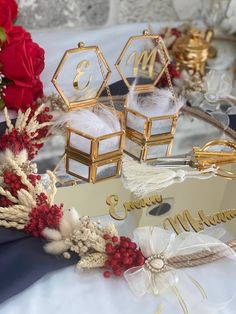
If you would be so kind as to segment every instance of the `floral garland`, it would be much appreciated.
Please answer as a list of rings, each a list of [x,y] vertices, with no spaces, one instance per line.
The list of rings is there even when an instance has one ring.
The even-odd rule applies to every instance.
[[[16,0],[0,0],[0,108],[5,106],[10,109],[26,111],[29,106],[38,98],[43,97],[43,86],[39,77],[44,68],[44,50],[32,40],[31,35],[22,27],[13,24],[17,17],[18,11]]]
[[[48,127],[53,123],[51,122],[52,116],[49,112],[49,108],[42,105],[39,107],[33,104],[32,108],[28,108],[24,114],[19,110],[16,122],[14,127],[9,117],[7,109],[4,109],[5,117],[7,125],[7,129],[4,135],[0,139],[0,158],[1,162],[0,171],[0,176],[2,185],[0,195],[0,206],[6,207],[13,206],[13,212],[17,209],[14,204],[19,203],[16,199],[18,192],[22,189],[33,192],[34,187],[36,187],[37,183],[40,179],[40,177],[37,173],[37,169],[36,165],[30,162],[34,158],[38,151],[42,146],[47,137],[48,131]],[[29,205],[29,203],[23,201],[19,205]],[[22,230],[22,223],[17,227]],[[3,212],[0,216],[4,217]]]
[[[6,131],[0,141],[0,227],[19,229],[31,234],[35,237],[42,237],[48,240],[44,248],[47,253],[57,255],[61,254],[68,260],[72,254],[78,255],[77,269],[103,268],[103,276],[108,279],[112,274],[118,277],[123,275],[134,294],[141,296],[147,293],[160,294],[167,288],[177,290],[175,283],[186,277],[180,269],[186,267],[191,267],[213,262],[223,258],[236,259],[236,240],[231,241],[227,245],[218,240],[203,234],[187,233],[177,236],[169,231],[156,227],[147,227],[135,229],[135,242],[124,236],[119,236],[118,232],[112,222],[103,227],[100,222],[92,222],[88,216],[80,217],[76,209],[63,210],[63,204],[58,205],[54,204],[56,178],[52,172],[47,171],[50,181],[49,189],[45,188],[41,179],[37,172],[36,164],[32,162],[32,157],[37,153],[42,141],[47,140],[47,135],[37,140],[38,135],[43,128],[48,128],[52,123],[51,121],[41,122],[40,115],[48,115],[45,105],[41,105],[35,110],[28,108],[24,114],[20,110],[14,126],[9,118],[7,108],[4,109],[7,126]],[[190,277],[189,282],[196,290],[196,286],[201,296],[205,300],[206,295],[203,289],[196,279]],[[184,312],[188,314],[185,302],[176,291],[176,296]]]
[[[42,105],[36,109],[28,108],[25,113],[19,112],[14,127],[9,118],[7,109],[4,109],[7,126],[7,130],[0,140],[0,158],[1,162],[0,173],[0,179],[1,183],[0,192],[0,226],[11,227],[26,231],[36,237],[42,236],[51,240],[46,246],[46,251],[53,254],[64,254],[65,257],[70,257],[70,252],[76,252],[81,258],[77,267],[95,267],[95,265],[106,266],[118,277],[127,269],[134,266],[143,265],[144,258],[141,252],[137,247],[136,244],[126,237],[119,237],[116,228],[111,224],[106,227],[102,227],[99,223],[92,223],[87,216],[79,218],[77,212],[73,209],[63,212],[62,209],[63,205],[57,205],[53,204],[56,191],[55,184],[55,177],[52,172],[48,171],[48,175],[51,181],[50,187],[49,191],[46,191],[37,172],[36,164],[31,161],[47,137],[45,131],[53,123],[49,121],[48,108]],[[111,274],[107,269],[103,275],[107,277]]]

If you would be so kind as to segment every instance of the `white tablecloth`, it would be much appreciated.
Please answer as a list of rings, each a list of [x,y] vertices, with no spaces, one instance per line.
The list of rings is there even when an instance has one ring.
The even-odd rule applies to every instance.
[[[178,303],[172,294],[167,294],[165,299],[150,295],[146,295],[140,298],[133,295],[129,289],[127,284],[123,278],[114,278],[104,279],[101,271],[84,271],[77,273],[73,266],[65,269],[48,274],[32,286],[20,294],[10,299],[0,306],[0,314],[83,314],[122,314],[156,314],[158,306],[163,304],[163,314],[182,314],[182,311]],[[224,302],[224,294],[233,293],[233,282],[236,277],[236,271],[235,267],[229,267],[227,277],[223,276],[215,269],[214,278],[210,277],[204,280],[200,269],[192,269],[191,274],[195,279],[199,280],[201,284],[210,294],[214,294],[215,288]],[[201,306],[197,306],[188,314],[235,314],[236,302],[235,298],[230,304],[223,309],[208,311],[202,311]],[[218,282],[221,282],[220,286],[215,286],[216,277]],[[222,263],[222,269],[225,267]]]
[[[173,293],[169,292],[162,296],[146,295],[142,297],[136,297],[129,288],[127,283],[123,277],[118,278],[113,276],[108,279],[103,278],[103,270],[99,269],[86,271],[88,270],[77,271],[74,265],[48,274],[19,294],[11,298],[0,305],[0,314],[91,314],[157,314],[158,307],[162,306],[164,311],[159,314],[183,314],[180,306],[176,298]],[[235,314],[236,300],[234,296],[236,289],[236,262],[231,260],[222,260],[213,264],[186,269],[184,272],[189,274],[193,278],[198,281],[208,296],[207,303],[213,300],[217,301],[217,304],[213,304],[213,310],[202,310],[201,298],[198,289],[191,287],[190,297],[197,303],[194,307],[188,314]],[[120,234],[132,237],[132,231],[134,228],[134,223],[130,214],[128,220],[115,223]],[[103,224],[107,224],[110,219],[108,215],[99,217]],[[215,226],[206,230],[215,234],[219,234]],[[222,239],[225,242],[232,237],[226,232]],[[189,298],[185,297],[187,303]],[[225,301],[230,300],[230,303]]]

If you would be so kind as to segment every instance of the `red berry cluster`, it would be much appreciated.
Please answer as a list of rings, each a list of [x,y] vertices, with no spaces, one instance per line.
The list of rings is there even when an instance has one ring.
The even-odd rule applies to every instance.
[[[45,107],[43,111],[37,116],[37,120],[40,124],[51,121],[53,117],[49,112],[50,111],[49,107]],[[42,138],[46,137],[46,136],[48,132],[48,127],[43,127],[45,128],[42,128],[37,131],[38,135],[35,138],[35,140],[38,140]],[[35,112],[38,108],[38,104],[34,103],[28,106],[31,108],[31,112],[29,116],[29,120],[34,116]],[[42,144],[37,144],[35,145],[37,149],[38,150],[44,145]],[[26,109],[28,109],[27,107]]]
[[[29,160],[32,160],[44,144],[38,144],[32,141],[31,137],[35,134],[29,134],[24,130],[20,132],[14,128],[8,134],[4,134],[0,139],[0,151],[4,151],[6,149],[10,149],[16,156],[21,150],[26,149],[27,151]],[[51,114],[48,114],[50,108],[47,107],[37,116],[37,120],[40,124],[51,121],[53,117]],[[37,131],[38,135],[34,139],[34,141],[40,140],[42,138],[46,137],[48,131],[48,127],[44,127]],[[31,107],[31,112],[29,116],[28,121],[33,117],[38,107],[35,103],[29,107]]]
[[[29,215],[29,221],[25,228],[25,231],[32,234],[33,236],[37,237],[41,236],[42,232],[46,227],[53,228],[58,228],[60,220],[63,214],[62,209],[63,205],[57,206],[59,205],[54,205],[50,206],[48,203],[48,199],[46,195],[47,194],[41,193],[37,196],[37,203],[36,207],[32,208],[32,209]]]
[[[8,207],[13,204],[12,203],[10,200],[3,196],[0,196],[0,207]]]
[[[60,206],[54,205],[50,206],[48,203],[48,199],[46,193],[41,193],[37,196],[36,203],[36,207],[32,208],[32,209],[29,215],[29,221],[24,230],[30,233],[37,237],[41,235],[43,229],[47,227],[54,228],[58,228],[59,223],[62,216],[62,203]],[[17,175],[13,172],[9,170],[6,170],[3,175],[3,181],[5,185],[5,189],[9,191],[13,196],[17,196],[17,192],[21,189],[28,190],[26,186],[21,182],[21,177]],[[0,207],[9,207],[13,203],[5,197],[0,196]],[[41,177],[36,174],[29,174],[28,178],[34,187],[38,181]]]
[[[13,196],[17,196],[17,191],[20,191],[18,190],[23,189],[28,190],[26,186],[21,182],[21,177],[17,175],[13,172],[9,170],[6,170],[3,175],[3,181],[5,185],[5,189],[10,192]],[[36,186],[37,182],[41,179],[40,175],[34,174],[30,174],[28,177],[28,178],[33,186]],[[0,202],[0,206],[8,207],[8,206],[12,205],[12,202],[10,201],[5,197],[1,197]]]
[[[102,237],[107,241],[106,246],[106,252],[108,256],[105,265],[112,270],[115,276],[121,276],[125,270],[135,266],[141,266],[145,263],[145,259],[140,249],[138,249],[136,243],[132,242],[130,238],[121,236],[120,239],[116,236],[110,237],[107,233]],[[104,277],[107,278],[111,276],[111,271],[108,270],[104,272]]]
[[[6,186],[6,190],[10,191],[10,192],[13,196],[17,196],[17,191],[21,190],[19,189],[23,189],[27,190],[27,188],[21,181],[21,177],[17,175],[13,172],[9,170],[8,170],[4,172],[3,177],[3,181]]]
[[[38,182],[41,178],[41,176],[37,174],[29,174],[28,177],[29,180],[34,187],[35,187]]]
[[[0,139],[0,151],[5,151],[3,150],[9,149],[16,155],[20,153],[21,150],[26,149],[28,152],[28,157],[30,161],[34,158],[36,151],[36,145],[32,143],[32,142],[29,136],[26,132],[20,132],[13,128],[12,131],[7,134],[2,135]]]

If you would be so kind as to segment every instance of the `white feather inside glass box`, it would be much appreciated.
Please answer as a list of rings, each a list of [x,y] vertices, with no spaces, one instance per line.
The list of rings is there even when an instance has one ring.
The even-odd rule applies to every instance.
[[[105,58],[100,50],[97,46],[92,46],[86,47],[83,43],[79,43],[78,48],[67,50],[64,54],[53,77],[52,81],[58,92],[67,106],[68,112],[58,119],[67,123],[66,134],[67,139],[65,151],[65,169],[68,174],[80,179],[93,183],[120,175],[121,169],[121,162],[125,140],[124,119],[124,115],[114,108],[111,95],[107,83],[110,73],[110,69]],[[106,106],[99,102],[99,98],[102,92],[106,88],[110,102],[110,106]],[[68,77],[65,84],[65,77],[66,73],[72,73],[71,77]]]
[[[130,91],[126,97],[125,110],[126,140],[125,148],[125,152],[138,160],[143,161],[154,159],[170,155],[172,149],[173,141],[180,109],[183,105],[185,101],[176,98],[168,69],[170,59],[164,43],[161,37],[157,35],[151,35],[146,29],[142,35],[130,37],[117,60],[115,65],[122,79]],[[157,88],[158,84],[164,76],[167,84],[166,88]]]

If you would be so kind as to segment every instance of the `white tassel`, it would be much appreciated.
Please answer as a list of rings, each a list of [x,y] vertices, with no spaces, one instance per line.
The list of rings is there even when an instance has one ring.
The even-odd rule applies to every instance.
[[[210,168],[202,172],[198,171],[188,171],[181,169],[176,170],[169,168],[148,165],[144,163],[141,164],[132,159],[126,156],[123,160],[123,178],[124,186],[132,192],[138,196],[143,196],[150,193],[164,189],[171,185],[175,183],[180,183],[188,178],[207,179],[212,177],[215,175],[216,169],[214,168]]]

